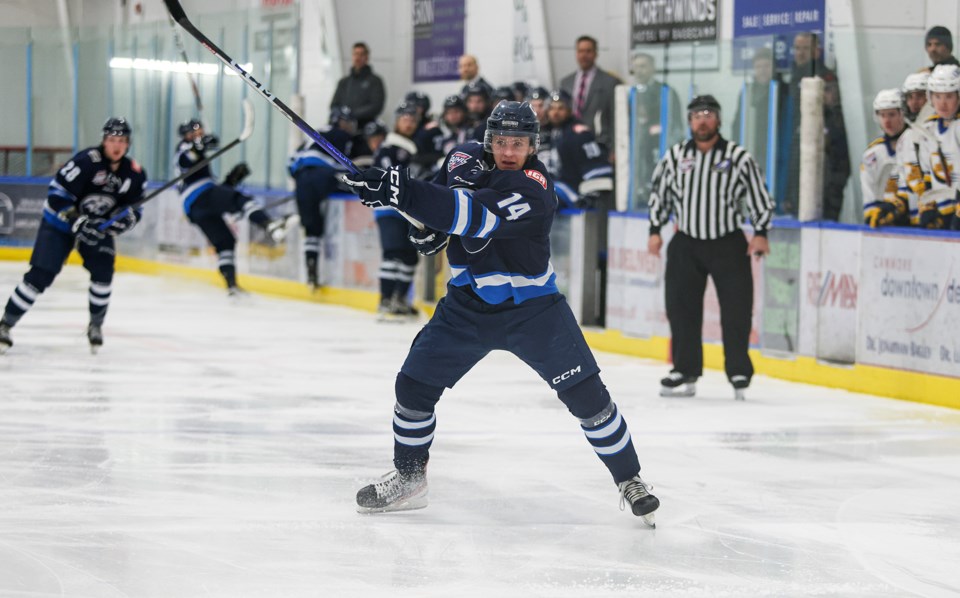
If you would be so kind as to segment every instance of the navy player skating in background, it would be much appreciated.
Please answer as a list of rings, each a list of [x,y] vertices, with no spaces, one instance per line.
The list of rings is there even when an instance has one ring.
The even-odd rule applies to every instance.
[[[305,230],[304,251],[308,284],[314,289],[319,288],[319,274],[318,270],[320,243],[324,233],[324,204],[329,195],[337,189],[337,174],[345,172],[344,168],[332,158],[315,141],[307,140],[290,159],[289,171],[296,184],[296,201],[301,224]],[[329,127],[319,132],[344,155],[350,155],[357,126],[357,122],[348,107],[334,107],[330,112]]]
[[[549,233],[557,206],[552,181],[536,155],[540,124],[528,103],[502,102],[489,117],[484,143],[470,142],[451,151],[435,184],[411,179],[403,168],[372,168],[346,178],[367,206],[396,207],[428,226],[419,236],[428,251],[449,241],[447,252],[452,274],[445,297],[438,303],[434,316],[417,336],[396,380],[396,403],[394,409],[394,471],[379,482],[360,489],[357,498],[359,512],[381,512],[421,508],[427,505],[426,467],[436,426],[435,407],[445,388],[450,388],[492,349],[508,350],[529,365],[552,387],[580,424],[589,442],[617,483],[623,503],[652,526],[659,503],[639,476],[640,467],[626,422],[599,377],[599,369],[564,297],[558,291],[550,257]]]
[[[245,164],[237,164],[220,185],[215,182],[208,163],[180,183],[180,195],[185,213],[190,221],[199,227],[217,253],[219,270],[225,280],[229,295],[235,295],[240,292],[236,279],[235,254],[236,238],[224,220],[224,214],[241,214],[264,229],[273,242],[278,243],[285,237],[285,219],[271,220],[267,214],[259,208],[255,201],[234,188],[250,171]],[[202,123],[195,118],[181,124],[178,130],[181,140],[177,148],[176,163],[181,175],[205,159],[206,150],[215,148],[220,144],[216,135],[206,135]]]
[[[147,178],[142,168],[126,154],[129,148],[131,129],[124,118],[111,118],[104,125],[101,145],[82,150],[62,167],[50,184],[41,222],[30,261],[30,268],[8,300],[0,324],[0,354],[13,346],[9,331],[53,282],[75,245],[90,275],[89,302],[90,319],[87,334],[92,351],[96,352],[103,342],[102,327],[110,299],[115,257],[115,236],[131,229],[140,219],[141,209],[131,210],[102,231],[98,228],[115,213],[141,199]]]
[[[408,238],[408,222],[394,210],[387,207],[377,209],[374,214],[378,229],[381,246],[381,260],[379,272],[380,298],[377,317],[382,320],[393,320],[416,317],[418,311],[409,303],[408,296],[418,261],[417,251]],[[374,155],[373,164],[381,169],[396,167],[411,167],[418,150],[413,138],[417,129],[419,111],[415,104],[403,101],[395,111],[396,119],[394,131],[388,134]]]

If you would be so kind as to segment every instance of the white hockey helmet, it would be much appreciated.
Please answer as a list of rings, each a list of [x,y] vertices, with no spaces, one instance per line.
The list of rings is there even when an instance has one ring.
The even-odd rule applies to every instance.
[[[873,101],[873,109],[875,113],[881,110],[894,109],[898,110],[901,108],[902,98],[901,90],[893,88],[894,89],[884,89],[879,91]]]
[[[960,92],[960,66],[954,65],[937,65],[927,80],[927,87],[928,93],[937,93]]]
[[[904,81],[901,90],[905,94],[915,91],[922,91],[926,92],[928,87],[928,80],[931,74],[924,72],[910,73]]]

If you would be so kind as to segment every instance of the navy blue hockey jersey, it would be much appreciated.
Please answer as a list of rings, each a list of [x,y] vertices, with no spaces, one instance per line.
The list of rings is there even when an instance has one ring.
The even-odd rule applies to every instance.
[[[566,207],[571,207],[579,200],[580,196],[595,192],[613,190],[613,169],[607,158],[607,153],[597,141],[591,129],[575,119],[571,119],[561,125],[549,128],[543,136],[544,140],[538,154],[555,180],[558,197]]]
[[[64,233],[71,231],[67,211],[76,216],[82,215],[95,218],[107,218],[122,208],[140,200],[147,183],[147,174],[137,162],[126,156],[122,158],[116,171],[111,170],[109,162],[104,156],[102,145],[81,150],[60,169],[49,185],[47,199],[44,206],[43,219]],[[138,219],[142,210],[137,209],[136,214]]]
[[[206,164],[195,173],[187,177],[179,184],[180,198],[183,203],[184,212],[189,214],[191,207],[198,197],[208,189],[216,184],[211,171],[210,164]],[[201,138],[193,141],[181,141],[177,149],[176,162],[178,170],[178,175],[182,175],[205,158],[205,147]]]
[[[553,184],[543,164],[534,157],[522,171],[504,171],[486,165],[482,143],[469,142],[456,148],[448,154],[434,184],[410,179],[399,208],[432,229],[446,232],[453,236],[446,251],[452,274],[450,285],[469,286],[488,304],[499,304],[511,298],[517,303],[536,297],[557,293],[556,276],[550,261],[550,231],[557,206]]]
[[[313,167],[331,168],[335,170],[346,171],[346,168],[341,165],[332,157],[315,141],[307,139],[290,158],[288,168],[290,175],[295,177],[298,171],[304,168]],[[339,127],[329,127],[319,133],[346,157],[351,155],[354,137]]]

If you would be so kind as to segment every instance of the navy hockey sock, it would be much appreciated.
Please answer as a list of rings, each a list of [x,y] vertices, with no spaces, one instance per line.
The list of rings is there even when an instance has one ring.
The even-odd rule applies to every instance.
[[[425,467],[429,457],[429,449],[432,443],[436,426],[436,417],[434,413],[412,410],[403,407],[397,402],[394,413],[393,428],[395,437],[394,454],[394,465],[401,474],[406,474],[422,472]]]
[[[32,307],[39,296],[54,280],[55,274],[33,266],[27,273],[11,295],[6,305],[3,320],[9,327],[13,327],[26,312]]]
[[[225,280],[228,288],[236,287],[236,270],[234,260],[234,250],[226,250],[218,252],[218,268]]]
[[[90,323],[94,325],[102,325],[109,305],[111,290],[111,283],[105,283],[91,282],[89,290],[89,301]]]
[[[588,440],[601,460],[611,473],[616,484],[629,480],[639,472],[640,468],[638,460],[626,422],[622,417],[612,400],[601,412],[590,418],[581,419],[581,427]]]

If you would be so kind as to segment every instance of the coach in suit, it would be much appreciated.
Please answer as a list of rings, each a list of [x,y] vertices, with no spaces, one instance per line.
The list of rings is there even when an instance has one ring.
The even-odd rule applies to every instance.
[[[578,70],[563,78],[560,83],[560,88],[570,93],[573,100],[573,111],[575,116],[594,131],[597,141],[601,142],[608,150],[612,151],[615,136],[614,119],[614,108],[615,86],[622,83],[620,79],[598,68],[595,63],[597,55],[597,40],[585,35],[578,38],[576,44],[576,55]]]

